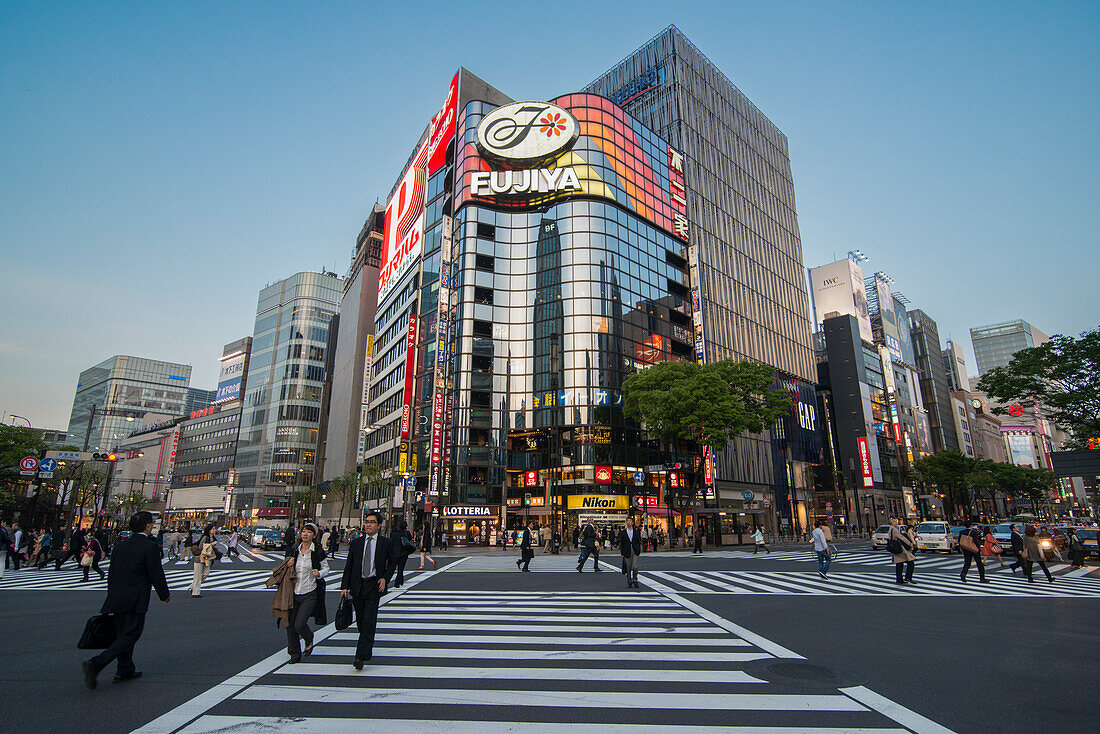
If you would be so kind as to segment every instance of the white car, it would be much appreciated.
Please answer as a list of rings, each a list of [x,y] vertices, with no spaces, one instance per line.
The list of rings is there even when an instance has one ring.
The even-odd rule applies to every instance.
[[[875,550],[886,547],[886,544],[889,538],[891,527],[890,525],[884,525],[877,527],[872,536],[872,548]]]
[[[958,551],[958,539],[951,531],[949,523],[944,521],[926,521],[918,524],[916,530],[918,548],[921,552],[942,551],[949,554]]]

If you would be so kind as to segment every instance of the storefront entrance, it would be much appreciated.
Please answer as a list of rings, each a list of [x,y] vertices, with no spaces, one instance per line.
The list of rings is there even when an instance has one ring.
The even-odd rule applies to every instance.
[[[499,530],[500,505],[447,505],[442,508],[440,520],[443,532],[447,533],[448,545],[460,547],[484,545],[488,545],[491,538],[496,536]]]

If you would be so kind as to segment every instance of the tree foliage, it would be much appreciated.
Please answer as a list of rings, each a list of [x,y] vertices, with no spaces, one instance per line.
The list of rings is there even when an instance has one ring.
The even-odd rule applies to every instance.
[[[359,475],[355,472],[347,472],[329,481],[329,491],[340,506],[339,518],[342,524],[347,509],[353,506],[359,486]]]
[[[1032,508],[1037,508],[1046,501],[1053,482],[1053,475],[1051,471],[972,458],[956,450],[948,450],[916,459],[915,466],[925,482],[933,484],[949,498],[949,513],[973,510],[973,499],[987,499],[992,503],[996,492],[1000,492],[1009,497],[1027,499]]]
[[[1057,335],[1043,345],[1016,352],[1007,366],[992,369],[979,380],[977,387],[994,400],[1003,403],[1021,403],[1027,406],[1038,405],[1044,416],[1057,425],[1072,432],[1080,439],[1100,436],[1100,328],[1083,333],[1080,338]],[[1002,415],[1008,413],[1004,407],[997,407],[993,412]]]
[[[753,362],[728,360],[700,366],[693,362],[660,362],[628,377],[623,386],[625,415],[645,423],[650,436],[672,441],[689,441],[718,450],[724,448],[732,437],[746,431],[761,432],[789,413],[792,400],[790,393],[775,388],[775,374],[772,368]]]
[[[12,487],[21,478],[19,464],[22,459],[29,456],[38,458],[46,447],[39,432],[31,428],[23,426],[13,426],[0,424],[0,486]]]

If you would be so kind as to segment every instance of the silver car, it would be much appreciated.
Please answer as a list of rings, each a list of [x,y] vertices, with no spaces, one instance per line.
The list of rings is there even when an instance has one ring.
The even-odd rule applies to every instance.
[[[885,548],[890,535],[891,525],[882,525],[875,530],[872,536],[872,548],[876,550],[881,548]]]
[[[916,530],[918,548],[921,552],[940,551],[951,553],[958,550],[958,538],[951,531],[950,524],[945,521],[926,521],[918,524]]]

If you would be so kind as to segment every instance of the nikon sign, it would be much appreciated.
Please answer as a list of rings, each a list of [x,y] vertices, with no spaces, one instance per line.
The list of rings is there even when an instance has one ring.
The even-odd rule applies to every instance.
[[[616,511],[629,509],[629,501],[627,496],[623,495],[569,495],[567,499],[567,509],[572,510],[593,510]]]

